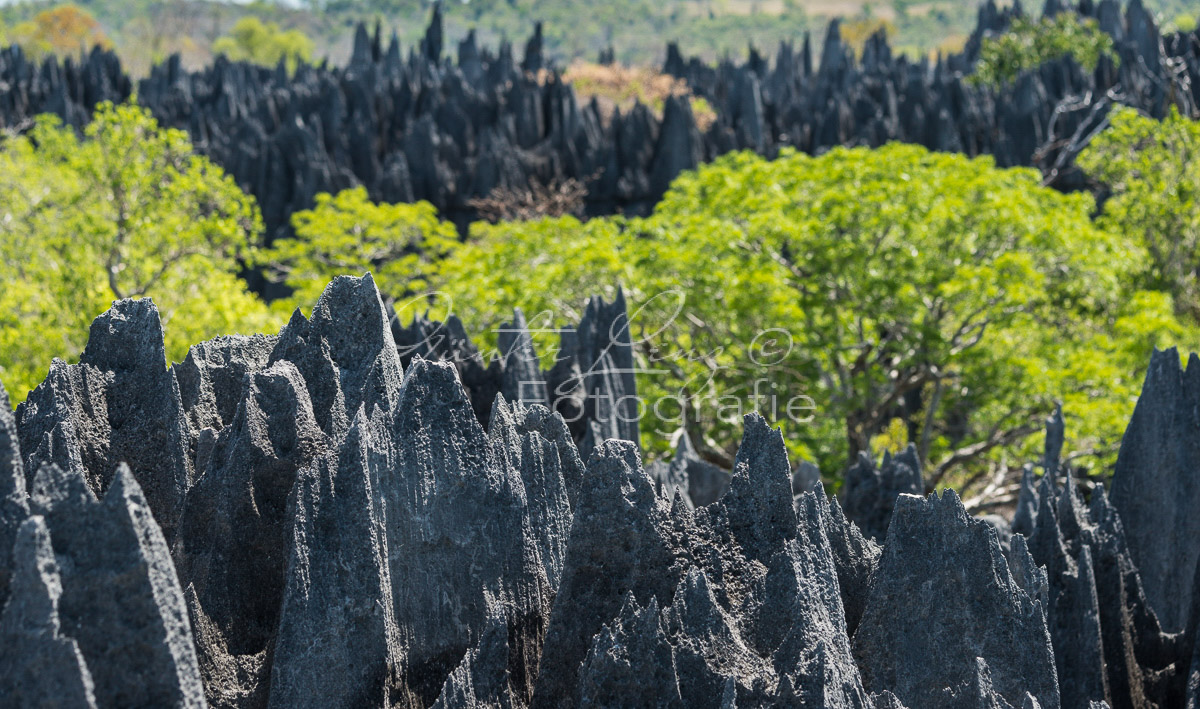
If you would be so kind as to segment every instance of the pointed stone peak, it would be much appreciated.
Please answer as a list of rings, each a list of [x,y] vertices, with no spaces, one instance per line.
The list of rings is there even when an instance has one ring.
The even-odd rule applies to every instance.
[[[300,308],[296,308],[292,313],[287,324],[281,330],[279,337],[284,340],[289,334],[293,337],[302,337],[306,336],[310,326],[308,318],[304,316]]]
[[[915,446],[911,444],[895,456],[886,451],[880,465],[876,466],[871,456],[864,451],[860,451],[858,461],[847,470],[842,493],[842,505],[847,518],[857,524],[863,534],[881,542],[886,535],[892,516],[897,496],[902,494],[923,495],[925,491],[920,462]]]
[[[116,300],[110,309],[95,319],[90,326],[88,342],[80,358],[80,363],[94,366],[101,370],[118,372],[140,370],[150,372],[167,370],[162,327],[158,309],[150,298]]]
[[[589,652],[580,669],[579,706],[613,706],[618,705],[639,706],[682,707],[674,652],[662,626],[657,599],[653,597],[645,608],[639,607],[635,598],[628,593],[618,615],[596,634]]]
[[[1034,521],[1038,510],[1038,494],[1036,484],[1034,480],[1033,465],[1026,464],[1023,468],[1017,503],[1012,522],[1012,532],[1028,536],[1032,533]]]
[[[1017,532],[1012,538],[1009,549],[1008,558],[1010,570],[1017,584],[1032,598],[1039,601],[1043,609],[1048,609],[1049,597],[1049,588],[1046,568],[1036,563],[1030,551],[1025,536]]]
[[[395,414],[397,421],[429,426],[431,430],[444,430],[451,427],[458,429],[473,439],[482,440],[485,434],[477,420],[454,365],[446,361],[433,361],[417,358],[411,363],[401,385]]]
[[[516,407],[509,405],[502,392],[498,392],[495,396],[489,416],[487,431],[490,437],[499,436],[503,437],[514,431],[520,422],[516,411]]]
[[[744,434],[735,459],[735,468],[729,490],[720,501],[728,512],[731,530],[750,556],[765,562],[784,541],[795,538],[797,519],[792,500],[790,466],[781,431],[770,428],[763,416],[752,412],[744,417]]]
[[[740,646],[742,641],[735,636],[733,622],[720,606],[714,594],[707,573],[693,566],[681,580],[675,592],[674,603],[665,610],[669,625],[673,631],[707,643],[716,643],[727,648],[735,644]]]
[[[20,449],[18,432],[15,417],[10,405],[8,394],[2,382],[0,382],[0,524],[3,524],[5,501],[24,500],[26,491],[24,467]]]
[[[25,521],[19,529],[13,551],[14,560],[12,598],[0,614],[0,692],[7,706],[22,707],[72,706],[93,709],[96,705],[92,677],[75,641],[61,634],[59,603],[63,590],[59,567],[52,548],[50,535],[43,518],[36,516]]]
[[[602,480],[609,484],[616,482],[623,487],[630,485],[636,486],[639,480],[649,484],[649,478],[644,474],[640,454],[636,445],[631,442],[615,439],[600,441],[594,448],[587,467],[587,477]]]
[[[969,517],[956,493],[949,491],[925,499],[910,495],[899,496],[878,569],[872,579],[865,612],[854,638],[855,656],[862,660],[863,681],[869,691],[892,690],[902,702],[936,709],[962,706],[951,693],[944,693],[941,688],[950,687],[966,691],[979,686],[981,676],[976,658],[984,658],[990,670],[989,683],[1008,704],[1018,703],[1029,690],[1049,709],[1060,706],[1053,652],[1040,601],[1034,600],[1013,577],[994,528],[986,522]],[[920,624],[911,622],[918,614],[924,619]],[[964,583],[969,583],[972,590],[963,594]]]
[[[1064,442],[1065,428],[1061,404],[1057,404],[1053,414],[1045,421],[1045,443],[1043,461],[1043,466],[1047,474],[1054,476],[1058,472],[1061,460],[1061,453]]]
[[[88,485],[81,471],[74,469],[63,470],[54,464],[48,464],[40,467],[35,477],[30,494],[30,509],[36,514],[46,514],[62,509],[83,509],[98,502],[96,497]]]
[[[512,694],[508,667],[509,647],[507,626],[502,616],[490,609],[486,628],[475,647],[469,649],[456,669],[448,676],[433,709],[456,709],[470,707],[493,707],[497,709],[508,709],[523,706]]]
[[[56,635],[59,630],[58,603],[63,591],[58,565],[52,550],[49,531],[42,516],[33,516],[24,521],[19,528],[13,550],[14,572],[12,581],[13,607],[7,611],[0,622],[0,634],[22,631],[29,632],[48,631]]]
[[[1058,499],[1058,521],[1064,537],[1068,540],[1075,539],[1089,523],[1086,510],[1076,488],[1076,482],[1073,475],[1068,470],[1063,489]]]
[[[146,501],[142,490],[136,479],[127,465],[119,464],[113,482],[104,496],[104,504],[128,508],[131,504],[146,508]]]
[[[28,498],[26,481],[15,418],[9,404],[8,395],[0,382],[0,611],[8,598],[12,568],[11,557],[19,527],[28,516]]]
[[[372,276],[368,273],[360,278],[340,276],[329,284],[313,308],[311,325],[329,344],[331,358],[340,370],[340,377],[348,411],[353,411],[360,402],[391,409],[402,374],[402,368],[390,324],[390,320]]]

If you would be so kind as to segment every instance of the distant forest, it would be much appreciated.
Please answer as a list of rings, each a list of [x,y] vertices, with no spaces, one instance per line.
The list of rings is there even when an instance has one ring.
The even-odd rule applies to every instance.
[[[895,49],[913,55],[959,50],[974,23],[979,2],[973,0],[609,0],[599,3],[570,0],[456,0],[444,4],[447,38],[453,43],[472,30],[489,45],[503,38],[523,43],[537,22],[544,22],[545,53],[564,66],[577,59],[595,60],[603,50],[613,49],[613,59],[624,64],[641,65],[661,63],[667,41],[677,41],[685,52],[715,61],[726,55],[743,56],[750,45],[768,51],[786,39],[798,39],[812,31],[818,40],[832,17],[843,17],[843,35],[851,44],[885,28]],[[207,0],[80,0],[74,5],[98,24],[94,30],[114,47],[134,74],[145,73],[152,63],[178,52],[188,67],[204,65],[215,55],[214,45],[244,17],[254,16],[285,31],[294,29],[311,40],[311,57],[341,63],[348,59],[355,22],[379,20],[385,33],[395,32],[407,48],[417,44],[429,17],[429,0],[300,0],[293,2],[226,3]],[[21,1],[0,5],[0,44],[13,41],[23,24],[28,27],[39,14],[64,3]],[[1189,0],[1144,0],[1165,28],[1190,28],[1199,12]]]

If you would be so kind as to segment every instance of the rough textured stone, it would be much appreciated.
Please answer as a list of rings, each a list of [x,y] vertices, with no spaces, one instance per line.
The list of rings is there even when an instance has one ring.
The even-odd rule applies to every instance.
[[[673,649],[662,626],[657,599],[651,598],[646,608],[640,608],[631,592],[626,598],[617,617],[598,632],[580,670],[579,706],[646,706],[683,708]]]
[[[680,694],[685,706],[710,706],[716,697],[723,697],[729,691],[731,701],[750,705],[765,702],[778,682],[776,674],[770,662],[754,653],[745,643],[735,621],[719,604],[714,595],[707,576],[702,570],[692,568],[676,590],[673,604],[663,610],[664,624],[673,648]]]
[[[234,335],[220,337],[191,347],[185,360],[171,367],[179,385],[184,412],[194,436],[206,427],[218,432],[232,422],[242,397],[244,376],[266,369],[272,351],[277,343],[277,337],[257,335],[251,337]]]
[[[904,451],[894,457],[887,451],[878,467],[867,453],[860,452],[858,460],[846,473],[843,490],[842,504],[846,517],[857,525],[864,535],[878,542],[882,541],[886,536],[896,498],[901,494],[924,495],[925,489],[921,474],[920,462],[914,445],[910,444]]]
[[[144,490],[154,516],[167,539],[171,539],[183,497],[192,479],[189,438],[178,386],[166,365],[161,324],[157,308],[150,299],[118,301],[92,323],[88,341],[77,365],[67,365],[55,359],[49,376],[16,410],[22,450],[27,457],[26,476],[34,475],[44,462],[82,471],[94,494],[106,492],[120,463],[127,464]]]
[[[396,652],[400,646],[394,613],[382,495],[375,485],[382,471],[392,463],[386,439],[386,417],[377,407],[373,422],[361,408],[337,454],[321,457],[297,476],[292,499],[294,513],[285,585],[280,611],[271,672],[269,707],[324,706],[391,707],[389,691],[394,685],[400,662]]]
[[[96,708],[92,678],[78,645],[73,639],[64,635],[59,613],[59,602],[63,591],[59,569],[43,518],[34,516],[22,524],[16,539],[14,551],[15,561],[11,600],[0,615],[0,680],[0,693],[6,705],[16,707],[42,707],[63,706]]]
[[[681,574],[672,560],[675,550],[670,540],[668,504],[655,493],[652,482],[643,470],[632,442],[604,441],[593,452],[576,503],[561,583],[550,617],[535,695],[534,706],[574,706],[578,700],[579,672],[595,637],[607,620],[617,616],[627,592],[649,604],[651,597],[669,604]]]
[[[659,494],[670,500],[678,490],[692,509],[709,504],[720,498],[728,489],[731,477],[727,471],[702,459],[696,452],[686,432],[679,431],[674,456],[668,461],[657,461],[647,468],[647,472],[654,481]]]
[[[1146,595],[1165,631],[1183,631],[1191,603],[1193,575],[1200,557],[1200,518],[1194,511],[1200,508],[1200,480],[1195,473],[1200,467],[1200,359],[1191,354],[1186,370],[1181,367],[1179,353],[1173,348],[1153,353],[1142,391],[1122,441],[1112,482],[1111,501],[1122,519],[1132,559],[1141,573]]]
[[[490,616],[488,629],[484,632],[477,646],[467,651],[459,665],[447,679],[435,705],[435,709],[471,709],[475,707],[485,707],[501,709],[523,706],[514,696],[509,685],[508,664],[509,648],[507,639],[508,631],[502,613],[495,612]]]
[[[396,450],[395,463],[380,471],[380,488],[384,494],[394,606],[402,643],[404,690],[415,706],[433,704],[445,681],[487,627],[488,597],[503,598],[511,645],[510,673],[517,696],[526,701],[531,695],[553,594],[531,525],[524,480],[516,469],[498,463],[451,364],[414,360],[405,375],[390,429]],[[445,589],[457,589],[452,598]]]
[[[550,589],[558,589],[571,521],[571,510],[564,470],[582,471],[575,446],[568,439],[565,424],[542,406],[535,404],[527,408],[518,401],[511,408],[499,394],[493,408],[489,436],[497,462],[506,469],[509,476],[519,476],[524,485],[531,534],[537,539],[537,551],[543,563]],[[580,477],[582,472],[572,472],[572,477]],[[544,434],[554,437],[550,441]]]
[[[899,496],[882,547],[860,532],[818,483],[798,490],[781,434],[758,415],[748,416],[732,474],[713,487],[695,486],[698,458],[686,442],[651,475],[642,468],[635,442],[605,439],[603,409],[587,422],[594,453],[584,468],[566,419],[541,404],[506,400],[503,377],[494,379],[485,432],[459,363],[404,356],[371,278],[343,278],[330,285],[310,320],[297,314],[278,337],[230,338],[197,345],[184,363],[166,371],[147,305],[119,305],[99,320],[85,364],[54,365],[32,404],[14,417],[0,400],[0,533],[18,529],[15,545],[0,548],[11,599],[0,615],[0,689],[22,702],[102,706],[278,706],[499,707],[604,705],[1047,708],[1079,706],[1144,709],[1195,705],[1200,688],[1200,594],[1183,604],[1184,632],[1164,632],[1150,601],[1122,517],[1099,485],[1079,485],[1061,462],[1062,412],[1051,416],[1040,480],[1029,467],[1022,480],[1017,528],[1007,543],[1006,520],[969,518],[952,492],[928,499]],[[85,468],[118,448],[154,460],[110,424],[132,420],[135,430],[170,431],[190,466],[170,550],[134,474],[123,465],[115,475]],[[625,392],[620,308],[595,301],[580,328],[567,334],[574,392]],[[873,520],[887,512],[894,480],[920,481],[897,457],[862,476]],[[1131,424],[1130,451],[1158,440],[1162,428],[1144,416]],[[122,413],[130,402],[149,402],[158,426]],[[25,459],[64,461],[37,469],[27,501]],[[176,485],[171,468],[145,470],[147,480]],[[120,390],[133,371],[146,374],[140,390]],[[518,351],[527,330],[518,315],[511,324]],[[849,67],[846,47],[834,47],[829,61]],[[105,476],[112,479],[100,500],[91,485]],[[1138,406],[1159,410],[1154,387]],[[604,376],[589,379],[580,367],[597,363]]]
[[[1033,558],[1043,565],[1048,583],[1047,624],[1053,643],[1063,706],[1083,706],[1092,701],[1102,701],[1110,696],[1104,672],[1101,622],[1090,550],[1082,544],[1072,556],[1063,537],[1063,527],[1079,529],[1079,521],[1072,506],[1078,503],[1072,483],[1069,479],[1056,506],[1049,496],[1040,504],[1034,532],[1029,541]],[[1058,520],[1064,514],[1067,520],[1062,526]]]
[[[173,555],[182,581],[195,597],[191,611],[193,626],[204,625],[204,632],[197,632],[197,645],[207,693],[215,704],[244,702],[261,705],[267,697],[270,645],[276,636],[288,562],[288,541],[294,514],[288,503],[299,472],[327,450],[329,440],[317,425],[302,376],[292,363],[283,360],[262,371],[245,376],[243,393],[234,415],[213,446],[208,466],[187,494]]]
[[[701,134],[686,99],[666,101],[660,119],[643,105],[609,115],[595,102],[582,102],[561,80],[539,81],[536,70],[553,70],[537,27],[519,63],[507,41],[496,48],[480,47],[473,33],[460,42],[455,60],[442,56],[446,43],[436,10],[420,49],[404,57],[394,35],[389,46],[359,26],[347,67],[301,65],[294,73],[219,59],[203,69],[187,71],[178,55],[156,66],[135,85],[113,52],[98,50],[68,62],[36,62],[17,47],[0,49],[0,128],[12,128],[43,112],[57,113],[70,126],[82,127],[99,100],[122,102],[135,93],[162,124],[188,131],[194,144],[256,197],[270,238],[290,235],[290,215],[313,206],[316,195],[362,184],[373,198],[389,202],[427,200],[463,228],[478,215],[471,202],[499,187],[515,189],[573,179],[588,184],[585,213],[647,213],[680,171],[732,150],[745,149],[772,156],[785,146],[818,155],[837,145],[880,146],[892,140],[920,144],[935,150],[993,155],[1000,166],[1037,165],[1061,188],[1085,188],[1084,176],[1070,164],[1079,142],[1069,139],[1098,127],[1106,112],[1075,97],[1103,97],[1111,88],[1141,112],[1162,118],[1174,103],[1185,116],[1195,113],[1200,56],[1194,33],[1162,34],[1142,3],[1084,2],[1070,11],[1095,19],[1113,38],[1119,64],[1104,60],[1090,73],[1069,58],[1053,60],[1002,87],[976,87],[968,81],[985,35],[1004,31],[1024,11],[1019,5],[999,9],[991,0],[980,7],[977,25],[962,52],[916,61],[889,47],[884,34],[869,39],[859,55],[840,37],[838,23],[831,24],[818,62],[808,36],[799,47],[782,42],[772,65],[753,50],[744,62],[722,61],[718,66],[668,45],[663,72],[682,79],[718,113],[715,123]]]
[[[8,393],[0,382],[0,611],[7,601],[14,566],[13,559],[13,549],[19,528],[28,516],[28,509],[25,474],[15,419],[9,404]]]
[[[878,544],[862,535],[855,524],[846,519],[836,498],[825,499],[823,487],[818,486],[815,492],[818,512],[823,515],[823,521],[835,565],[848,635],[852,638],[856,631],[866,604],[870,580],[878,566],[881,550]]]
[[[987,700],[973,695],[985,682],[977,657],[987,664],[990,686],[1009,704],[1020,704],[1027,690],[1047,709],[1060,706],[1052,649],[1041,604],[1031,598],[1012,577],[991,526],[967,516],[956,494],[949,490],[940,497],[933,495],[926,499],[906,494],[899,498],[877,571],[870,586],[867,604],[853,644],[867,687],[875,691],[888,689],[908,705],[930,707],[989,706]]]
[[[205,699],[184,598],[165,541],[134,476],[126,466],[120,466],[103,500],[97,500],[79,471],[63,471],[52,465],[39,469],[31,493],[31,512],[45,517],[62,579],[62,593],[58,604],[63,633],[77,641],[94,683],[97,706],[205,706]]]
[[[579,325],[561,329],[561,344],[551,370],[542,371],[522,312],[515,311],[513,321],[499,328],[499,349],[489,360],[478,350],[456,316],[452,315],[443,323],[418,315],[405,327],[393,316],[392,332],[405,368],[416,358],[453,362],[480,424],[488,425],[492,418],[492,406],[499,393],[510,403],[541,404],[562,415],[585,460],[595,442],[611,437],[637,442],[639,434],[636,417],[636,386],[624,298],[620,291],[611,305],[596,297],[590,300]],[[572,497],[578,485],[568,477]]]

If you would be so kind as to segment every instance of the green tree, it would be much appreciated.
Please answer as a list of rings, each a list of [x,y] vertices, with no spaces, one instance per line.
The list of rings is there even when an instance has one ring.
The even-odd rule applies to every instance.
[[[299,62],[308,62],[312,57],[314,42],[299,30],[283,30],[276,24],[271,22],[265,23],[256,16],[247,16],[239,20],[228,35],[218,38],[213,44],[213,53],[222,54],[235,61],[247,61],[267,66],[274,66],[284,60],[289,71],[294,71]]]
[[[1133,109],[1122,107],[1113,112],[1110,126],[1095,138],[1077,160],[1080,167],[1093,178],[1105,184],[1113,194],[1105,202],[1100,222],[1110,229],[1140,237],[1150,257],[1143,275],[1145,286],[1172,294],[1180,313],[1200,323],[1200,196],[1200,123],[1183,117],[1174,108],[1162,122],[1140,115]]]
[[[1101,30],[1096,20],[1079,16],[1072,12],[1063,12],[1052,18],[1033,20],[1022,17],[1015,18],[1008,30],[996,36],[985,38],[980,49],[979,61],[970,79],[975,84],[998,85],[1012,82],[1023,72],[1037,67],[1046,62],[1070,55],[1087,71],[1093,71],[1102,57],[1107,57],[1116,64],[1120,61],[1115,51],[1112,38]]]
[[[83,350],[90,322],[116,298],[154,297],[163,316],[168,356],[181,360],[189,345],[220,333],[266,329],[272,325],[269,309],[234,275],[250,251],[262,223],[256,206],[222,170],[194,152],[183,131],[161,129],[147,112],[137,106],[102,104],[81,138],[51,115],[41,117],[28,136],[8,137],[0,151],[0,283],[0,375],[12,395],[20,399],[44,376],[52,356],[72,360]]]
[[[261,261],[276,271],[295,293],[280,307],[311,306],[331,279],[339,275],[372,272],[382,291],[394,297],[424,290],[433,261],[443,258],[459,243],[454,225],[438,220],[436,208],[427,202],[389,205],[372,203],[363,187],[341,191],[338,195],[319,194],[313,209],[299,211],[292,216],[295,238],[277,240],[271,249],[262,254]]]
[[[891,145],[878,150],[838,149],[818,158],[786,151],[774,162],[740,152],[679,178],[653,216],[645,220],[599,219],[583,224],[567,219],[476,227],[467,246],[443,264],[439,291],[454,297],[453,308],[479,333],[505,322],[514,305],[558,323],[573,321],[586,296],[624,284],[632,302],[631,324],[642,368],[639,389],[648,402],[644,438],[658,447],[685,410],[687,427],[714,457],[729,456],[737,445],[738,413],[752,407],[774,412],[794,453],[819,461],[826,473],[838,472],[854,452],[913,442],[936,482],[981,483],[1034,456],[1042,421],[1058,399],[1066,404],[1075,450],[1098,454],[1081,461],[1101,470],[1114,452],[1150,348],[1192,333],[1172,316],[1170,298],[1129,286],[1143,253],[1135,240],[1096,228],[1088,218],[1094,204],[1087,195],[1066,195],[1041,187],[1033,170],[997,170],[990,159],[932,153],[913,146]],[[538,350],[550,354],[555,343],[542,337]]]

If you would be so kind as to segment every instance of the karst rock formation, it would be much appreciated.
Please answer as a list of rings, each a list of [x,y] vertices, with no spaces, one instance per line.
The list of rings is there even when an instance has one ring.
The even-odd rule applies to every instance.
[[[686,97],[670,97],[657,114],[641,104],[611,115],[563,82],[544,50],[539,27],[521,55],[508,43],[485,48],[469,33],[452,53],[443,34],[439,5],[421,44],[406,49],[359,25],[346,66],[301,64],[294,73],[219,58],[208,67],[189,72],[174,55],[135,83],[112,52],[97,49],[77,59],[33,61],[15,47],[0,49],[0,129],[25,129],[39,113],[55,113],[71,126],[84,126],[98,102],[137,98],[163,125],[186,130],[196,148],[226,170],[260,205],[269,240],[290,234],[290,214],[313,206],[315,195],[363,185],[373,199],[390,203],[426,200],[461,228],[479,215],[473,201],[501,189],[518,191],[576,180],[587,190],[583,209],[589,215],[648,212],[679,173],[732,150],[752,150],[771,157],[786,147],[817,155],[835,146],[879,146],[890,141],[916,143],[934,150],[993,156],[998,166],[1039,166],[1053,185],[1070,190],[1086,186],[1072,159],[1118,101],[1160,118],[1174,105],[1190,116],[1200,107],[1200,32],[1163,34],[1140,0],[1080,0],[1076,6],[1049,0],[1043,13],[1073,12],[1095,20],[1113,39],[1119,64],[1105,58],[1089,73],[1070,58],[1053,60],[1002,87],[975,86],[970,79],[983,37],[1006,29],[1021,5],[1000,9],[990,0],[979,11],[977,26],[962,53],[916,61],[892,50],[882,33],[868,40],[860,58],[842,39],[836,20],[820,43],[809,37],[779,46],[772,63],[752,48],[745,62],[726,60],[713,67],[668,46],[663,71],[684,80],[694,96],[705,98],[718,116],[703,132]]]
[[[333,280],[307,318],[297,313],[278,335],[224,337],[194,346],[184,361],[167,367],[158,312],[150,300],[119,300],[95,322],[79,363],[52,362],[47,378],[14,412],[0,395],[0,691],[6,706],[433,707],[675,706],[680,707],[1195,707],[1200,699],[1200,659],[1191,455],[1200,442],[1195,356],[1185,370],[1175,350],[1155,354],[1123,444],[1112,491],[1080,486],[1059,463],[1062,415],[1051,416],[1046,459],[1026,474],[1012,531],[970,516],[951,489],[926,497],[912,453],[858,461],[840,501],[789,461],[781,434],[758,414],[748,414],[732,472],[701,459],[684,436],[670,460],[644,466],[636,434],[609,410],[581,408],[572,393],[635,396],[623,302],[591,301],[579,326],[565,329],[557,373],[541,369],[519,312],[502,351],[485,363],[458,322],[395,324],[370,276]],[[513,376],[535,385],[513,394]]]

